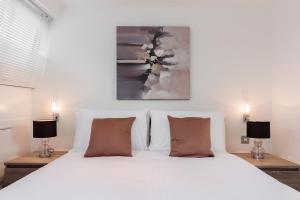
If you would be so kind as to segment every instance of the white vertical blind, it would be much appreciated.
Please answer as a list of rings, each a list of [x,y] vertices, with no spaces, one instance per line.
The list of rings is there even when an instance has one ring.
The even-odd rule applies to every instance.
[[[48,29],[49,23],[46,18],[37,12],[22,0],[0,0],[0,84],[34,88],[37,82],[40,78],[45,68],[48,46]]]

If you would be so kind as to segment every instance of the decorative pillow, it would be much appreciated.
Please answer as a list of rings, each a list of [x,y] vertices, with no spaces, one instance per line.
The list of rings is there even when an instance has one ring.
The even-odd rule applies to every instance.
[[[87,147],[88,147],[93,119],[114,118],[122,118],[135,117],[136,119],[133,124],[131,130],[131,134],[132,150],[147,150],[148,134],[148,111],[146,110],[95,110],[81,109],[76,112],[76,124],[75,139],[72,151],[82,152],[86,151]]]
[[[212,112],[190,111],[165,111],[153,110],[150,111],[151,123],[151,139],[149,149],[152,150],[170,150],[170,129],[169,122],[167,116],[169,115],[175,117],[181,118],[186,117],[190,117],[211,118],[211,134],[212,152],[225,152],[225,130],[224,117],[222,113],[216,112]]]
[[[171,149],[170,156],[183,157],[212,157],[214,156],[211,150],[210,127],[210,118],[198,118],[194,117],[180,118],[176,118],[168,116],[170,126],[171,138]]]
[[[89,157],[112,156],[132,156],[131,139],[131,127],[136,117],[131,117],[129,118],[114,118],[98,119],[94,119],[92,123],[90,140],[88,148],[85,153],[84,157]]]

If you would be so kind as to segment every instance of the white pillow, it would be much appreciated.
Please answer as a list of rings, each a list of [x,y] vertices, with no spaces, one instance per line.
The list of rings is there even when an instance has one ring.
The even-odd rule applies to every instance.
[[[221,113],[215,112],[210,112],[188,111],[158,111],[152,110],[154,111],[150,111],[151,125],[151,138],[149,150],[170,150],[170,129],[169,122],[167,116],[169,115],[173,117],[192,117],[211,118],[211,134],[212,150],[216,152],[222,152],[226,151],[225,148],[225,128],[224,117]]]
[[[88,146],[91,132],[91,127],[93,119],[98,118],[117,118],[136,117],[131,129],[131,134],[132,150],[147,150],[148,124],[147,116],[148,110],[134,111],[120,111],[98,110],[93,110],[79,109],[76,114],[76,124],[75,139],[73,147],[73,150],[78,151],[86,151]]]

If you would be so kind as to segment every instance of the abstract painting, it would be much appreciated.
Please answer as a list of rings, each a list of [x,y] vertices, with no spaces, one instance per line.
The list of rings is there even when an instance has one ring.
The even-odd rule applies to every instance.
[[[180,27],[160,26],[154,27],[138,26],[119,26],[117,29],[117,99],[122,100],[159,99],[181,99],[185,100],[190,99],[190,31],[189,27]]]

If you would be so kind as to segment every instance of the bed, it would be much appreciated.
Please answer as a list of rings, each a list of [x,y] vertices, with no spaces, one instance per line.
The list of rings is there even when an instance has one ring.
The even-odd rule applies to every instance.
[[[293,200],[300,199],[300,194],[291,188],[279,182],[236,156],[226,153],[217,153],[214,158],[179,158],[169,157],[167,151],[135,151],[133,157],[119,157],[83,158],[83,152],[71,151],[62,157],[4,189],[0,191],[0,199],[7,200],[29,199],[32,200],[38,199],[49,200],[57,199],[61,200],[68,199],[74,200],[91,199],[96,199],[115,200],[119,199],[128,200],[137,200],[141,199],[148,200],[159,199],[168,200],[196,199],[215,200],[254,200]]]
[[[220,200],[300,200],[300,194],[295,190],[279,182],[240,158],[226,152],[225,147],[225,140],[224,117],[218,113],[208,112],[174,111],[170,112],[160,111],[151,111],[150,116],[152,121],[151,132],[151,143],[148,151],[147,143],[147,115],[148,111],[137,111],[133,112],[121,111],[96,111],[82,110],[77,115],[75,139],[73,149],[68,153],[55,161],[0,191],[0,200],[34,200],[38,199],[49,200],[88,200],[92,199],[115,200],[178,200],[187,199]],[[135,115],[136,119],[131,129],[133,157],[102,157],[84,158],[84,154],[88,144],[91,123],[94,118],[128,117]],[[211,121],[211,132],[212,148],[216,157],[196,158],[170,157],[170,133],[167,115],[182,117],[191,116],[209,117]]]

